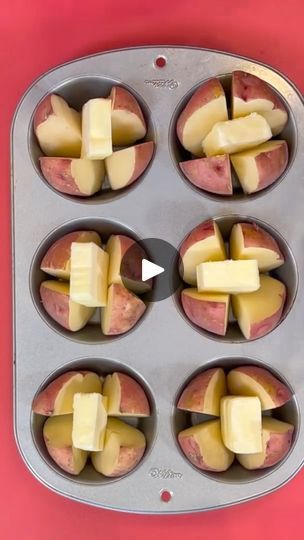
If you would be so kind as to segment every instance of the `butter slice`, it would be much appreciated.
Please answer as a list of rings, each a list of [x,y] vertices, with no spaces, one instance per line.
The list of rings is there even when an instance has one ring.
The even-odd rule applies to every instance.
[[[217,261],[201,263],[196,267],[197,277],[197,287],[199,292],[214,292],[235,294],[255,291],[259,289],[260,285],[260,279],[259,275],[258,264],[255,259],[249,260],[236,260]]]
[[[107,399],[98,393],[91,393],[87,394],[81,393],[77,393],[74,395],[73,406],[73,417],[72,438],[73,446],[76,448],[88,451],[99,451],[103,449],[107,420],[107,413],[106,409]]]
[[[113,151],[112,146],[111,110],[111,99],[98,98],[89,100],[84,106],[82,112],[82,147],[81,156],[90,159],[103,159],[112,154]]]
[[[220,154],[230,154],[248,149],[259,145],[269,140],[272,136],[271,128],[263,116],[257,113],[253,113],[244,117],[216,123],[202,143],[204,152],[208,156],[212,156]]]
[[[107,303],[107,283],[109,259],[109,255],[101,248],[92,242],[86,243],[81,243],[73,242],[71,246],[71,260],[70,283],[70,297],[72,301],[88,307],[105,307]]]
[[[262,423],[261,404],[258,397],[226,396],[221,399],[221,429],[224,445],[230,450],[236,453],[247,454],[262,452]]]

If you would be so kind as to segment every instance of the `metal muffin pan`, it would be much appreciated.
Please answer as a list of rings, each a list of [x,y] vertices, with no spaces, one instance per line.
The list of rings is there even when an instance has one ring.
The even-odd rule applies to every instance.
[[[15,432],[18,446],[23,459],[36,478],[53,490],[70,498],[100,507],[139,513],[183,513],[218,508],[253,499],[276,489],[288,481],[301,467],[304,457],[304,432],[300,416],[304,408],[304,366],[300,353],[303,342],[303,293],[304,281],[303,234],[300,226],[304,197],[304,109],[301,95],[287,78],[265,65],[237,56],[215,51],[182,47],[146,47],[120,50],[92,56],[71,62],[48,72],[32,85],[21,101],[15,115],[12,132],[12,175],[14,304]],[[238,217],[263,221],[282,236],[288,259],[282,277],[292,295],[291,309],[281,324],[267,336],[250,342],[241,341],[234,336],[227,340],[219,340],[198,331],[182,317],[175,295],[149,306],[145,316],[135,329],[119,339],[97,339],[96,328],[71,336],[46,319],[40,308],[37,287],[42,278],[39,268],[39,258],[50,243],[63,233],[84,227],[104,231],[104,236],[124,230],[136,238],[160,238],[178,247],[186,235],[200,222],[215,216],[222,223],[230,223]],[[200,192],[186,181],[176,165],[182,153],[175,137],[175,125],[178,112],[199,83],[217,75],[227,84],[232,71],[237,69],[253,73],[271,84],[283,98],[289,111],[289,122],[283,134],[289,145],[290,159],[287,173],[269,189],[252,196],[217,197]],[[227,369],[242,362],[263,365],[288,384],[294,392],[294,399],[277,414],[295,424],[295,437],[290,453],[280,465],[262,472],[252,473],[242,471],[235,465],[224,475],[198,472],[185,458],[177,447],[176,432],[191,421],[196,421],[176,411],[175,404],[182,387],[192,374],[213,365],[221,365]],[[32,130],[33,114],[39,102],[50,92],[60,93],[74,106],[79,107],[89,98],[108,94],[113,84],[120,84],[131,90],[140,101],[149,125],[148,139],[156,142],[154,159],[143,177],[129,189],[115,193],[107,190],[89,199],[78,199],[56,193],[41,177],[37,163],[39,152]],[[32,400],[38,390],[55,376],[75,366],[106,373],[118,368],[136,377],[145,387],[152,406],[152,417],[139,425],[148,438],[147,453],[135,470],[121,479],[105,479],[88,469],[81,477],[71,477],[59,471],[46,454],[41,435],[41,421],[31,413]],[[163,68],[156,66],[160,57],[165,59]]]

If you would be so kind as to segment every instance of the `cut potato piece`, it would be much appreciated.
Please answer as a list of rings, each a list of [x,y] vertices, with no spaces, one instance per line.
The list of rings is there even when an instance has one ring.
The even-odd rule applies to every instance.
[[[109,255],[100,247],[93,243],[81,243],[73,242],[71,248],[71,264],[70,291],[71,299],[76,302],[85,306],[92,307],[104,307],[107,303],[107,285],[108,273]]]
[[[199,374],[191,380],[183,391],[178,401],[177,408],[188,411],[218,416],[220,415],[220,400],[226,393],[226,379],[224,371],[222,368],[211,368]]]
[[[91,451],[99,451],[103,449],[104,445],[104,440],[107,421],[107,412],[106,408],[107,404],[107,398],[105,398],[99,393],[75,393],[73,401],[73,417],[72,440],[74,447],[82,450]]]
[[[237,459],[242,466],[249,470],[268,468],[277,464],[284,458],[290,449],[292,441],[294,426],[288,423],[280,421],[270,417],[264,417],[262,421],[262,451],[254,454],[241,454],[237,455]]]
[[[143,433],[134,427],[127,424],[117,419],[109,418],[107,424],[104,447],[103,451],[92,453],[91,458],[94,468],[100,473],[109,477],[117,477],[129,473],[139,463],[144,453],[146,445],[145,437]]]
[[[286,289],[283,283],[276,279],[266,275],[260,275],[260,289],[250,294],[243,293],[232,297],[232,306],[234,315],[245,338],[248,339],[254,339],[265,335],[275,328],[281,319],[286,297]]]
[[[132,144],[141,139],[146,135],[147,127],[141,109],[136,99],[130,92],[123,88],[118,86],[114,86],[111,91],[109,98],[111,101],[112,106],[111,115],[112,135],[113,145],[118,146],[124,146]]]
[[[211,420],[193,426],[179,433],[178,437],[178,441],[183,452],[190,462],[195,466],[202,470],[218,472],[226,471],[231,465],[234,460],[234,454],[224,446],[221,434],[221,427],[220,420]]]
[[[231,154],[257,146],[270,139],[272,135],[270,127],[264,118],[255,112],[245,117],[218,123],[214,125],[212,129],[203,142],[203,147],[204,153],[208,156],[214,156],[218,154]]]
[[[199,293],[197,289],[193,288],[183,289],[181,296],[182,305],[185,313],[190,320],[192,322],[203,329],[218,335],[226,335],[229,311],[229,294],[203,293]]]
[[[285,262],[284,257],[275,239],[265,230],[256,224],[254,223],[238,223],[233,226],[230,237],[230,256],[235,260],[240,260],[253,259],[257,260],[260,272],[268,272],[279,267]]]
[[[89,100],[83,107],[82,114],[82,144],[81,157],[84,158],[101,160],[112,154],[112,142],[111,119],[111,102],[109,99],[99,98]]]
[[[188,284],[196,286],[197,282],[196,269],[197,265],[203,262],[212,260],[217,261],[226,260],[226,254],[224,242],[219,228],[215,221],[209,220],[202,223],[192,230],[190,234],[185,239],[180,249],[181,264],[180,267],[180,274],[183,280]]]
[[[227,377],[227,382],[229,393],[236,395],[255,396],[260,399],[262,410],[267,410],[282,406],[292,398],[292,394],[288,387],[282,383],[269,372],[265,369],[253,365],[251,366],[240,366],[230,371]]]
[[[243,191],[248,194],[262,190],[272,184],[282,175],[286,168],[288,163],[288,147],[286,141],[280,140],[273,140],[260,145],[255,148],[231,155],[231,161],[237,175]]]
[[[70,297],[70,288],[68,283],[61,282],[54,280],[41,282],[40,289],[40,296],[44,308],[51,318],[57,322],[61,326],[73,332],[80,330],[84,327],[94,314],[95,308],[85,306],[73,301]]]
[[[219,80],[215,78],[202,84],[194,93],[178,118],[176,130],[179,139],[184,148],[194,155],[199,157],[203,155],[202,142],[216,122],[227,120],[228,116],[226,100],[225,94],[222,86]]]
[[[257,260],[247,260],[241,261],[225,260],[227,261],[207,262],[202,263],[197,266],[197,287],[199,292],[230,293],[234,294],[244,292],[250,292],[258,290],[260,286],[260,281]]]
[[[236,453],[250,454],[262,451],[262,427],[261,404],[257,397],[226,396],[221,399],[221,431],[224,444],[227,448]]]
[[[82,242],[94,242],[96,245],[101,246],[101,239],[97,232],[93,231],[74,231],[63,236],[53,243],[43,257],[40,267],[41,270],[55,277],[66,280],[70,279],[70,268],[71,246],[73,242],[81,243]]]
[[[218,156],[215,156],[189,160],[179,164],[181,169],[189,181],[194,185],[208,192],[223,195],[231,195],[233,191],[231,175],[230,161],[228,155],[222,155]]]
[[[105,163],[107,175],[109,181],[112,189],[115,190],[122,189],[131,184],[139,178],[147,167],[152,158],[154,147],[154,143],[150,141],[120,150],[115,152],[110,156],[106,158]]]
[[[68,106],[64,99],[58,95],[50,94],[40,103],[35,113],[33,122],[34,126],[34,130],[40,146],[43,152],[48,156],[76,158],[80,157],[82,137],[81,136],[81,115],[76,111]]]
[[[55,157],[41,157],[39,161],[43,175],[49,184],[61,193],[82,197],[91,196],[100,190],[105,178],[105,170],[103,161],[83,159],[74,159]]]
[[[133,293],[129,291],[121,285],[117,284],[112,284],[108,289],[108,302],[106,307],[102,309],[101,320],[102,330],[105,335],[115,335],[122,334],[133,328],[142,316],[146,308],[145,303]]]
[[[94,392],[101,393],[102,388],[100,379],[97,374],[87,371],[69,371],[58,377],[36,396],[32,405],[32,409],[35,413],[47,416],[64,415],[73,413],[73,401],[75,393],[80,393],[84,394]]]
[[[150,415],[150,405],[144,390],[138,382],[130,376],[120,372],[116,372],[111,375],[107,375],[103,388],[103,393],[108,401],[108,414],[111,416],[126,416],[145,417]]]

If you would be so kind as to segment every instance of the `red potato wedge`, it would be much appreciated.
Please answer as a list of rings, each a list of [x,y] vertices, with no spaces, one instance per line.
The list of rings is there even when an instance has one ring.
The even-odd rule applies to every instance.
[[[94,307],[86,307],[75,302],[70,299],[69,284],[53,280],[41,282],[40,289],[40,295],[43,306],[49,316],[65,329],[75,332],[83,328],[91,318],[93,316],[95,309]]]
[[[32,409],[35,413],[47,416],[52,416],[72,414],[73,412],[73,401],[75,393],[101,393],[102,389],[102,384],[100,379],[97,374],[87,371],[70,371],[61,375],[54,380],[33,399]]]
[[[123,285],[128,289],[137,294],[141,294],[150,291],[152,287],[152,280],[142,281],[142,260],[148,257],[144,250],[136,241],[129,237],[124,235],[111,235],[107,243],[106,250],[109,255],[109,260],[108,285],[115,284]]]
[[[217,472],[222,472],[227,470],[231,465],[234,460],[234,454],[224,446],[221,434],[220,420],[211,420],[193,426],[179,433],[178,440],[180,446],[187,459],[195,466],[202,470]]]
[[[266,82],[252,74],[241,71],[235,71],[232,75],[232,117],[235,118],[245,116],[253,112],[256,112],[264,116],[271,128],[273,135],[278,135],[284,128],[288,119],[288,115],[287,110],[283,102],[276,93]]]
[[[53,460],[61,469],[70,474],[75,475],[79,475],[84,468],[86,464],[88,456],[88,452],[73,447],[72,440],[72,430],[73,416],[69,414],[70,415],[56,416],[48,418],[45,423],[43,429],[43,436],[47,450]]]
[[[202,142],[212,128],[215,123],[228,119],[227,107],[225,94],[222,86],[219,80],[214,78],[200,85],[194,93],[183,110],[178,119],[176,129],[178,138],[183,147],[192,154],[199,157],[203,156]]]
[[[91,196],[100,190],[105,178],[105,170],[103,161],[84,159],[76,159],[52,157],[41,157],[39,161],[43,175],[47,182],[59,192],[75,196],[84,197]]]
[[[104,335],[116,335],[123,334],[133,328],[142,316],[145,311],[146,307],[145,303],[133,293],[129,291],[121,285],[117,284],[112,284],[108,289],[108,302],[106,307],[102,308],[101,313],[101,324]]]
[[[226,259],[226,254],[224,242],[217,224],[212,220],[208,220],[194,228],[184,241],[180,249],[180,256],[182,260],[182,264],[180,266],[180,274],[183,280],[188,284],[196,286],[197,282],[196,273],[196,267],[201,263],[207,261],[217,261]]]
[[[223,368],[211,368],[199,374],[193,378],[183,391],[178,401],[177,408],[188,411],[218,416],[220,415],[220,400],[227,393],[226,382],[226,377]]]
[[[261,452],[253,454],[240,454],[236,456],[239,463],[248,470],[263,469],[273,466],[280,462],[286,456],[290,449],[292,441],[294,426],[288,423],[269,417],[264,417],[262,420],[262,444],[263,448]]]
[[[181,301],[185,313],[190,320],[192,322],[203,329],[218,335],[225,335],[227,329],[229,310],[229,294],[203,293],[199,293],[197,289],[193,288],[183,289],[181,296]]]
[[[107,375],[103,387],[103,394],[108,400],[108,414],[111,416],[126,416],[145,417],[150,415],[150,407],[148,399],[141,385],[133,378],[123,373],[116,372],[111,375]]]
[[[242,188],[245,193],[249,194],[257,192],[271,185],[282,175],[286,168],[288,163],[288,147],[286,141],[280,140],[272,140],[256,147],[256,148],[231,155],[231,161]]]
[[[230,161],[228,155],[222,155],[218,156],[215,156],[190,160],[179,164],[181,169],[189,181],[194,185],[208,192],[223,195],[231,195],[233,191],[231,175]]]
[[[118,86],[114,86],[112,89],[109,97],[112,103],[111,121],[112,129],[112,141],[114,146],[121,146],[130,145],[143,138],[146,134],[147,129],[144,117],[141,109],[136,99],[129,91],[122,87]]]
[[[103,451],[99,452],[92,452],[91,457],[92,463],[96,471],[108,477],[118,477],[126,474],[135,468],[142,458],[145,450],[146,444],[145,437],[143,433],[134,427],[114,418],[109,418],[107,424],[104,447]]]
[[[240,366],[230,371],[227,377],[227,384],[229,393],[234,395],[249,396],[255,396],[260,399],[262,410],[268,410],[280,407],[286,403],[292,398],[292,394],[288,387],[281,382],[268,371],[265,369],[253,365],[249,366]]]
[[[286,288],[284,284],[278,280],[269,276],[261,274],[260,277],[260,287],[257,291],[250,293],[243,293],[232,296],[232,307],[234,315],[243,334],[246,339],[255,339],[263,336],[267,334],[277,326],[281,319],[286,297]]]
[[[63,98],[54,94],[50,94],[39,104],[35,113],[33,122],[34,130],[40,146],[45,155],[50,156],[76,158],[80,157],[82,139],[81,132],[81,114],[69,107]]]
[[[74,231],[63,236],[53,243],[44,256],[40,265],[40,269],[44,272],[60,279],[68,280],[70,277],[70,270],[71,248],[72,243],[75,242],[79,243],[84,242],[88,243],[93,242],[99,246],[101,246],[101,239],[97,232],[93,231]]]
[[[154,145],[155,144],[151,141],[123,149],[115,152],[110,156],[105,159],[105,164],[107,175],[110,185],[113,190],[117,190],[122,189],[130,185],[140,177],[147,167],[151,160],[153,155]]]
[[[254,223],[238,223],[233,226],[230,237],[230,255],[232,259],[237,260],[253,259],[257,260],[260,272],[268,272],[284,264],[284,257],[275,239],[265,230],[256,224]]]

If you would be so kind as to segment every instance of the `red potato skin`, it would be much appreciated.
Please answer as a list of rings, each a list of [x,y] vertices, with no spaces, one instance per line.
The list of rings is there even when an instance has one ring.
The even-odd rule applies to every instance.
[[[273,329],[277,326],[281,319],[286,297],[286,295],[284,292],[282,305],[278,311],[269,317],[260,322],[255,323],[251,325],[250,331],[250,335],[249,339],[255,339],[263,336],[269,333]]]
[[[206,330],[219,335],[225,335],[225,322],[226,304],[221,302],[201,301],[187,295],[182,290],[181,301],[185,313],[190,320],[198,326]]]
[[[208,220],[194,228],[186,238],[183,243],[180,249],[180,253],[181,259],[189,248],[193,246],[197,242],[204,240],[206,238],[215,234],[214,229],[214,225],[212,220]]]
[[[114,335],[121,334],[129,330],[134,327],[143,314],[146,308],[145,304],[135,295],[126,289],[122,286],[118,284],[114,284],[110,286],[114,288],[113,301],[113,310],[112,314],[110,327],[108,335]],[[137,309],[133,312],[131,321],[130,319],[129,306],[130,297],[136,297],[137,301]],[[117,328],[112,321],[118,321],[119,325]],[[124,325],[124,318],[126,318],[125,325],[125,329],[123,329]],[[115,302],[115,297],[117,297],[119,301]]]
[[[69,371],[59,376],[53,381],[43,390],[35,397],[32,404],[32,408],[33,412],[47,416],[52,416],[54,411],[55,403],[58,394],[64,385],[74,376],[80,373],[83,375],[90,373],[89,371]]]
[[[132,280],[140,282],[142,281],[142,259],[147,258],[147,255],[144,249],[137,242],[130,238],[122,235],[119,235],[121,251],[121,267],[120,271],[122,278],[126,278]],[[152,278],[146,282],[152,288]],[[130,250],[128,255],[129,248]]]
[[[198,444],[193,436],[189,437],[185,437],[178,435],[178,441],[181,448],[188,460],[195,466],[202,470],[216,471],[214,469],[209,467],[205,463]]]
[[[74,242],[78,242],[82,235],[90,233],[95,234],[95,231],[76,231],[67,234],[55,241],[45,254],[41,262],[40,269],[54,268],[64,268],[67,262],[70,258],[71,252],[71,244]]]
[[[70,474],[74,475],[78,475],[78,472],[75,472],[74,463],[73,450],[71,446],[63,448],[56,448],[52,447],[48,439],[44,436],[45,443],[49,454],[56,464],[63,470]]]
[[[294,429],[293,427],[286,433],[284,435],[272,432],[266,448],[266,458],[264,464],[258,468],[260,469],[270,467],[276,464],[282,460],[289,451],[293,434]],[[283,439],[284,443],[282,446],[282,440]]]
[[[258,187],[256,191],[261,190],[270,185],[279,178],[286,168],[288,163],[288,147],[286,141],[283,143],[277,146],[277,148],[267,152],[263,152],[255,157],[256,165],[258,170],[259,178],[259,183]]]
[[[123,373],[117,373],[119,379],[121,390],[120,413],[139,414],[144,414],[148,416],[150,415],[150,407],[149,402],[146,395],[144,391],[138,382],[129,376]],[[140,404],[140,409],[138,408],[138,404]]]
[[[112,105],[112,110],[128,110],[133,113],[137,115],[141,120],[144,126],[146,126],[145,120],[141,109],[137,101],[133,95],[127,90],[122,87],[118,86],[114,86],[111,90],[109,98],[111,99]]]
[[[146,169],[152,158],[154,150],[154,141],[150,141],[140,144],[136,145],[135,150],[135,164],[137,164],[135,167],[134,172],[128,184],[129,185],[139,178]],[[138,164],[141,164],[139,168]]]
[[[184,410],[190,410],[196,412],[202,412],[204,405],[205,391],[206,391],[211,380],[217,369],[213,368],[201,373],[191,380],[190,382],[182,393],[177,404],[177,408]]]
[[[145,446],[141,448],[137,448],[121,447],[118,462],[115,469],[109,476],[112,477],[118,477],[126,474],[135,468],[140,461],[143,455],[145,450]]]
[[[263,382],[263,386],[267,385],[267,387],[272,389],[271,394],[271,398],[277,407],[281,406],[287,402],[292,398],[292,394],[288,387],[283,384],[277,379],[267,370],[259,367],[253,366],[243,366],[238,368],[234,368],[233,372],[237,371],[249,376],[258,382]],[[273,396],[273,390],[275,390],[275,394]]]
[[[182,145],[183,141],[183,131],[185,124],[191,115],[198,109],[202,107],[214,99],[215,99],[225,94],[222,85],[218,79],[214,78],[207,81],[200,86],[194,93],[183,110],[178,119],[176,129],[176,133]]]
[[[191,183],[199,188],[212,193],[223,195],[231,195],[233,192],[231,177],[230,161],[228,155],[223,155],[221,156],[215,156],[190,160],[179,164],[181,169],[187,178]]]
[[[39,160],[43,176],[49,184],[59,191],[67,194],[81,196],[85,197],[85,194],[81,193],[71,173],[71,165],[72,159],[68,158],[64,158],[60,159],[51,157],[45,157],[40,158]]]
[[[47,120],[48,117],[53,113],[52,100],[52,96],[50,93],[49,95],[45,97],[39,105],[35,113],[33,121],[34,129],[35,133],[40,124]]]
[[[276,252],[281,260],[285,260],[276,241],[268,232],[260,227],[254,223],[239,223],[242,229],[244,248],[255,247],[262,247]]]
[[[69,295],[68,295],[54,291],[46,287],[41,284],[40,289],[40,294],[41,300],[45,310],[55,321],[63,327],[69,330],[69,305],[70,299]]]
[[[286,109],[282,101],[266,82],[262,80],[254,75],[241,71],[235,71],[232,75],[232,95],[241,99],[244,101],[250,101],[254,99],[260,99],[261,97],[270,101],[274,103],[274,109],[280,109],[286,112]]]

